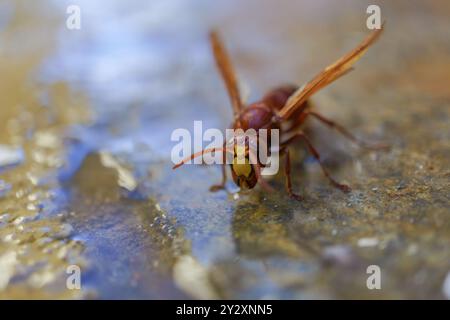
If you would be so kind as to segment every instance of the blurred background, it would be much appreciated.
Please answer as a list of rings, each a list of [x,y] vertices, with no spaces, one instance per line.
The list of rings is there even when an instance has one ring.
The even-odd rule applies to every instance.
[[[450,160],[450,5],[449,1],[306,1],[205,1],[158,0],[144,1],[15,1],[1,0],[0,5],[0,241],[0,298],[115,299],[233,298],[238,299],[319,299],[350,298],[375,299],[450,298]],[[301,145],[293,149],[294,189],[306,197],[302,203],[291,200],[285,193],[282,173],[270,182],[278,191],[269,195],[259,188],[238,194],[230,181],[227,192],[210,193],[207,188],[221,180],[220,168],[212,166],[187,166],[172,172],[170,133],[177,128],[193,129],[193,120],[202,120],[205,127],[227,128],[231,120],[231,108],[210,52],[207,35],[211,27],[220,30],[231,53],[244,92],[250,103],[272,88],[285,83],[303,84],[328,64],[354,47],[368,33],[366,9],[370,3],[380,5],[382,19],[387,21],[385,33],[350,74],[313,97],[318,110],[367,140],[387,142],[393,146],[389,152],[364,152],[321,124],[311,123],[314,141],[332,175],[354,188],[349,195],[331,187],[312,158],[304,153]],[[68,5],[78,5],[81,10],[81,28],[75,31],[66,27]],[[369,265],[379,265],[381,272],[381,290],[369,290],[366,285]],[[81,272],[81,290],[70,290],[66,284],[69,265],[79,265]]]

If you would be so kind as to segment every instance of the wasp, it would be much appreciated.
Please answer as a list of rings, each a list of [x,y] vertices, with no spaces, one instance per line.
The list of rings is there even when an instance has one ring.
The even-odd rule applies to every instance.
[[[345,128],[314,110],[309,100],[311,96],[353,70],[353,65],[365,54],[368,49],[380,36],[384,29],[384,25],[379,29],[374,30],[355,48],[324,69],[303,86],[289,85],[280,86],[267,93],[261,100],[249,104],[245,106],[242,100],[235,72],[231,60],[219,35],[216,31],[210,32],[209,39],[216,64],[223,80],[230,99],[233,110],[234,120],[231,128],[245,130],[276,129],[280,130],[279,155],[285,157],[284,169],[287,193],[294,199],[301,200],[301,196],[293,192],[291,180],[291,165],[289,148],[295,141],[303,141],[307,149],[319,164],[325,177],[336,187],[344,192],[348,192],[351,190],[349,186],[336,181],[323,164],[319,153],[309,138],[302,129],[307,119],[313,118],[335,130],[361,147],[373,150],[385,149],[389,147],[383,144],[369,144],[353,135]],[[250,162],[251,152],[247,149],[245,153],[246,160],[243,164],[234,161],[230,164],[231,172],[235,184],[241,189],[253,189],[258,182],[264,189],[271,190],[271,188],[261,176],[261,165],[258,161]],[[173,167],[175,169],[195,158],[207,153],[220,152],[226,153],[231,151],[225,147],[205,149],[188,157]],[[224,189],[227,177],[225,164],[222,168],[222,183],[210,187],[211,192]]]

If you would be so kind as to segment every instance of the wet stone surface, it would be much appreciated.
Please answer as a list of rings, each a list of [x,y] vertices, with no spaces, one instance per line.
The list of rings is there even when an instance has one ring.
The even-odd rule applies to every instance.
[[[367,140],[389,142],[393,148],[387,152],[366,152],[355,147],[334,132],[312,120],[309,129],[327,167],[337,179],[353,187],[347,195],[329,185],[318,166],[299,144],[293,147],[293,186],[305,197],[301,203],[290,199],[284,192],[284,179],[281,173],[269,182],[277,190],[270,194],[259,188],[239,193],[229,181],[228,192],[209,193],[209,187],[220,180],[220,168],[211,166],[188,166],[172,171],[170,133],[177,128],[192,129],[194,120],[203,120],[205,127],[226,128],[231,119],[231,108],[213,63],[207,43],[207,30],[217,26],[225,37],[250,102],[272,87],[284,83],[302,83],[357,43],[364,36],[367,1],[322,1],[307,2],[235,1],[219,2],[191,1],[111,2],[106,8],[91,1],[78,1],[83,13],[82,30],[70,31],[65,26],[65,5],[48,2],[5,1],[0,4],[0,218],[0,298],[391,298],[450,298],[450,90],[450,7],[446,1],[377,1],[388,24],[384,36],[357,65],[356,71],[312,98],[318,110]],[[67,290],[67,266],[76,265],[81,268],[82,290]],[[371,265],[381,267],[382,290],[368,290],[366,269]]]

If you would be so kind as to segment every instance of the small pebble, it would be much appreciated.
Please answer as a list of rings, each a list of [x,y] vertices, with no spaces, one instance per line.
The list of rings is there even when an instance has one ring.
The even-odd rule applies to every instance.
[[[357,243],[358,246],[361,247],[372,247],[378,245],[379,241],[377,238],[360,238]]]
[[[405,182],[403,181],[401,181],[395,188],[397,189],[395,190],[400,190],[405,188],[406,186]]]

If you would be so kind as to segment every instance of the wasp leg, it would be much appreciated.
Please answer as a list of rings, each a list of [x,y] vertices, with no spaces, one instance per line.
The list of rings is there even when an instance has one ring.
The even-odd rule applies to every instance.
[[[324,166],[322,162],[321,163],[320,155],[316,149],[314,147],[307,136],[302,132],[299,132],[289,139],[284,143],[285,146],[293,142],[294,140],[301,139],[306,143],[308,150],[311,154],[318,162],[324,174],[328,179],[331,183],[334,186],[338,188],[343,192],[347,192],[351,191],[351,188],[347,185],[338,183],[337,181],[332,178],[328,171]]]
[[[286,184],[286,188],[289,195],[292,198],[299,201],[303,200],[303,197],[297,194],[293,193],[292,188],[291,179],[291,175],[290,168],[291,170],[290,160],[290,156],[289,149],[286,149],[285,152],[285,168]]]
[[[259,162],[256,154],[250,150],[249,149],[249,153],[248,153],[250,161],[251,162],[255,172],[257,179],[257,181],[266,192],[273,192],[273,188],[263,179],[261,170],[261,166]]]
[[[216,185],[212,185],[209,189],[211,192],[215,192],[219,191],[223,189],[225,189],[225,185],[227,180],[226,172],[226,168],[224,163],[221,167],[222,167],[222,181],[221,183]]]
[[[307,114],[312,116],[331,128],[334,128],[344,136],[359,146],[359,147],[364,148],[370,150],[374,150],[389,149],[389,146],[385,144],[375,144],[369,143],[356,137],[352,134],[346,129],[342,126],[331,120],[326,118],[323,116],[313,111],[308,111]]]

